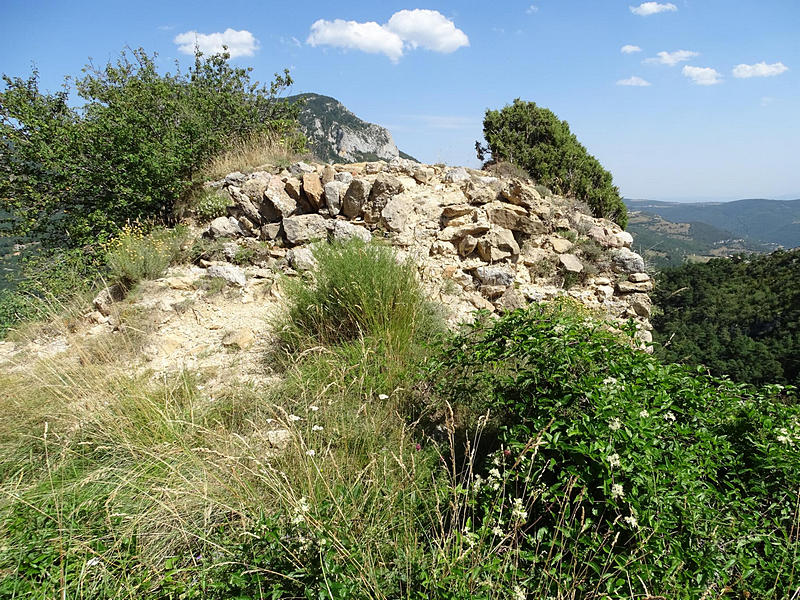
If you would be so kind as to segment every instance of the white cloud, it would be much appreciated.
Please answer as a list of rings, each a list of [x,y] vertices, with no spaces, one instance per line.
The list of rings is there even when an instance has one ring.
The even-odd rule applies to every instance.
[[[671,66],[675,66],[681,62],[685,62],[695,57],[699,56],[699,53],[693,51],[683,50],[678,50],[674,52],[668,52],[664,51],[657,53],[656,57],[649,58],[645,60],[646,63],[655,64],[661,64]]]
[[[723,81],[720,73],[712,68],[708,68],[689,66],[688,65],[683,67],[682,74],[696,84],[705,86],[719,84]]]
[[[382,53],[395,62],[403,55],[403,41],[397,34],[374,22],[361,23],[353,21],[346,21],[339,19],[328,21],[321,19],[312,24],[310,34],[306,41],[310,46],[326,45],[343,48],[355,49],[370,53]]]
[[[527,15],[528,14],[533,14],[538,12],[539,8],[535,5],[531,4],[526,10]]]
[[[743,64],[737,65],[733,70],[734,77],[739,78],[766,77],[776,76],[785,72],[789,69],[781,62],[770,64],[763,62],[751,65]]]
[[[392,15],[385,27],[396,34],[413,49],[420,47],[440,53],[451,53],[463,46],[469,46],[469,39],[464,32],[455,27],[454,23],[437,11],[424,9],[415,9],[413,10],[401,10]]]
[[[620,86],[647,87],[652,85],[651,83],[637,76],[633,76],[627,79],[619,80],[615,83]]]
[[[327,45],[335,47],[359,50],[370,53],[382,53],[396,63],[403,55],[405,50],[420,48],[442,53],[451,53],[461,47],[470,45],[466,34],[455,26],[453,22],[437,11],[424,9],[400,10],[393,14],[388,23],[381,25],[375,22],[367,22],[363,23],[338,19],[331,21],[321,19],[312,24],[310,34],[305,42],[312,46]]]
[[[627,45],[622,46],[620,50],[622,54],[629,54],[639,52],[641,52],[641,48],[639,46],[627,44]]]
[[[772,104],[775,100],[773,97],[765,96],[763,98],[762,96],[760,103],[761,107],[766,107]]]
[[[678,10],[677,6],[672,3],[662,3],[651,1],[647,2],[644,2],[638,6],[631,6],[629,7],[632,13],[641,16],[648,16],[664,12],[674,12]]]
[[[174,39],[179,51],[188,54],[194,54],[196,48],[205,54],[221,53],[226,45],[232,59],[241,56],[252,56],[259,47],[259,43],[252,33],[246,30],[239,31],[229,28],[222,32],[206,34],[190,31],[178,34]]]

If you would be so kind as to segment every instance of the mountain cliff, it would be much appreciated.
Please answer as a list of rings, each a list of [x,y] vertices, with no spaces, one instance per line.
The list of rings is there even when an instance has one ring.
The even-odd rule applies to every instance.
[[[397,148],[389,131],[383,127],[360,119],[335,98],[312,93],[306,93],[288,97],[289,102],[301,101],[304,103],[299,116],[301,129],[308,139],[313,152],[318,159],[335,163],[383,160],[389,161],[395,158],[415,159]]]

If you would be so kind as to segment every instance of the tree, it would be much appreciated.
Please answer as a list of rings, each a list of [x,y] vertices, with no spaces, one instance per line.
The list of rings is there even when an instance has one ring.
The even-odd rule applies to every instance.
[[[518,100],[500,110],[487,110],[484,119],[484,135],[487,145],[476,142],[477,157],[483,161],[490,157],[489,163],[510,162],[524,168],[533,179],[559,194],[577,198],[587,203],[595,216],[609,218],[625,228],[627,221],[627,212],[617,187],[613,185],[612,176],[585,148],[570,131],[568,123],[559,119],[551,110],[539,107],[535,103]]]
[[[295,131],[298,108],[277,96],[292,83],[287,70],[268,86],[250,81],[250,69],[230,66],[227,52],[207,57],[198,52],[189,72],[158,73],[154,57],[140,49],[123,51],[120,58],[100,69],[90,64],[76,82],[77,95],[86,102],[80,109],[69,106],[69,86],[55,94],[39,92],[37,72],[27,79],[4,77],[5,89],[0,92],[0,211],[10,214],[15,233],[31,233],[53,245],[74,246],[90,244],[114,234],[126,221],[170,222],[175,204],[195,186],[198,172],[209,159],[233,141],[265,134],[289,139],[292,144],[301,145],[305,142]]]

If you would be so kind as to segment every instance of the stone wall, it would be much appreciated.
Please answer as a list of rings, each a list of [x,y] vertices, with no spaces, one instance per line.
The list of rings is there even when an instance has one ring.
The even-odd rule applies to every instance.
[[[419,268],[420,277],[429,292],[449,308],[452,322],[466,321],[476,308],[500,312],[566,295],[620,323],[634,318],[644,347],[651,343],[649,293],[654,286],[641,257],[630,249],[632,237],[615,223],[590,216],[579,202],[552,195],[547,189],[517,178],[500,178],[483,171],[396,159],[390,163],[382,162],[328,165],[295,163],[289,169],[230,174],[223,180],[207,184],[231,199],[227,216],[213,220],[205,234],[212,237],[256,238],[275,248],[274,256],[282,257],[284,270],[291,273],[313,268],[313,257],[307,244],[321,239],[340,240],[356,237],[367,240],[378,236],[394,246],[400,256],[413,258]]]

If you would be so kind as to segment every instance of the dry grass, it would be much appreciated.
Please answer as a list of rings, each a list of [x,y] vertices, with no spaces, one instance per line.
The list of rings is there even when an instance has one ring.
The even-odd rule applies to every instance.
[[[202,171],[204,178],[210,180],[219,180],[234,171],[251,172],[267,165],[276,166],[286,166],[299,160],[310,159],[311,155],[307,153],[297,153],[289,141],[274,135],[260,135],[234,142],[224,151],[211,160]]]

